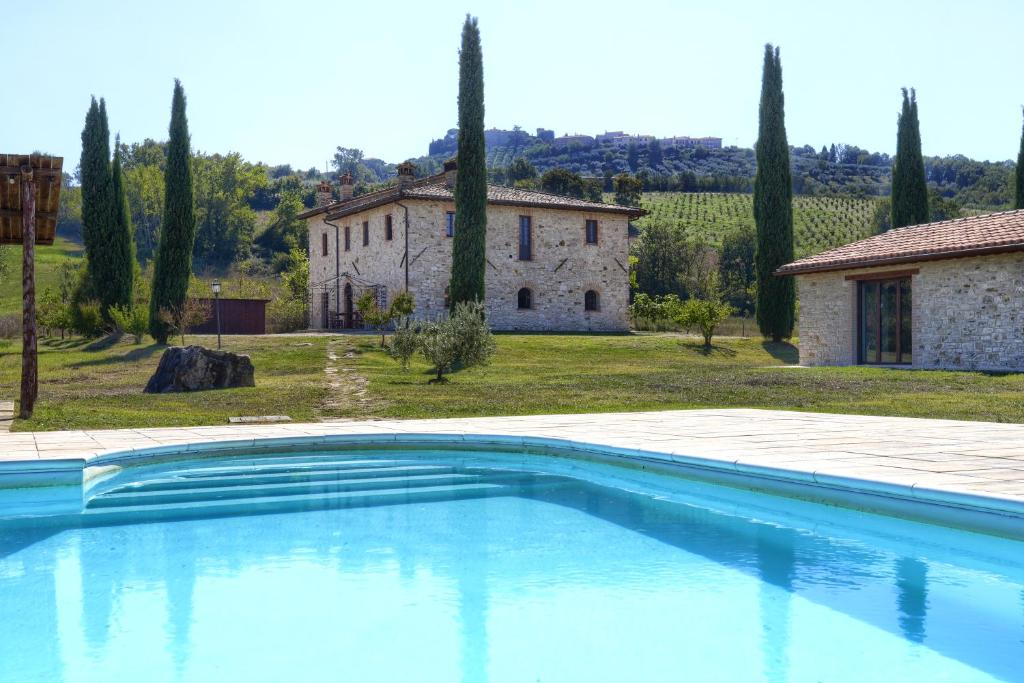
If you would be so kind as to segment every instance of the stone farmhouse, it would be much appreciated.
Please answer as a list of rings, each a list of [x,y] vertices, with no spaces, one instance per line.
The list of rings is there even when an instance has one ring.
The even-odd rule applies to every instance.
[[[630,220],[641,216],[643,210],[492,185],[488,187],[485,299],[491,325],[497,330],[562,331],[628,331],[629,261]],[[321,185],[319,206],[299,216],[307,221],[310,257],[311,327],[320,329],[353,328],[361,324],[354,304],[365,291],[372,290],[383,307],[399,292],[407,289],[415,299],[415,318],[437,318],[448,311],[447,292],[451,271],[455,205],[453,191],[458,176],[454,162],[448,162],[442,174],[415,180],[411,163],[399,165],[397,186],[353,198],[352,178],[342,176],[339,201],[329,202],[331,186]]]
[[[897,229],[785,265],[776,274],[797,277],[800,306],[800,364],[809,366],[868,364],[935,368],[1010,371],[1024,371],[1024,209],[907,227]]]

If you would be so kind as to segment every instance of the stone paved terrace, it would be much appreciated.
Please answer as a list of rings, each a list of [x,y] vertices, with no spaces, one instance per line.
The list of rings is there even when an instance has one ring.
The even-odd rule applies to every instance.
[[[88,459],[108,452],[179,444],[284,437],[384,433],[481,434],[548,437],[704,459],[721,468],[743,471],[744,465],[771,467],[790,477],[821,482],[826,477],[870,481],[933,491],[947,491],[1024,504],[1024,425],[738,409],[478,418],[215,426],[207,427],[22,433],[0,433],[0,461],[35,461],[53,459]]]

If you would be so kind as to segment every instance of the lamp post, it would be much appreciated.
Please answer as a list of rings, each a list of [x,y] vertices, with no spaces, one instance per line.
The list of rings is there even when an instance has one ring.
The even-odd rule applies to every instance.
[[[211,285],[211,287],[215,297],[215,307],[217,331],[218,349],[221,349],[221,325],[219,303],[219,296],[221,288],[221,284],[218,280],[214,280]]]

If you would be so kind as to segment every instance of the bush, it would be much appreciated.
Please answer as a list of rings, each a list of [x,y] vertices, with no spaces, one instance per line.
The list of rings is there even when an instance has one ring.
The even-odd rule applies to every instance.
[[[705,350],[710,350],[713,335],[718,325],[729,317],[736,310],[730,305],[721,301],[698,299],[689,299],[678,310],[674,317],[680,326],[691,329],[696,328],[703,337]]]
[[[274,333],[292,332],[307,329],[307,307],[305,301],[291,298],[275,298],[268,306],[268,314],[270,331]]]
[[[463,302],[458,304],[449,318],[410,326],[406,318],[402,318],[388,348],[389,355],[399,361],[406,369],[414,352],[419,351],[434,368],[436,375],[432,382],[445,382],[444,374],[452,371],[456,366],[463,368],[487,364],[495,351],[495,344],[486,317],[484,306],[478,302]]]
[[[17,314],[0,315],[0,338],[9,339],[17,337],[21,331],[21,316]]]
[[[115,328],[122,332],[134,336],[134,344],[141,344],[149,325],[148,306],[137,305],[133,307],[123,306],[114,306],[108,311]]]
[[[400,363],[403,370],[408,371],[411,359],[418,349],[420,329],[418,325],[414,326],[410,324],[407,318],[403,317],[397,321],[397,327],[387,348],[388,355]]]
[[[76,303],[72,306],[71,325],[72,330],[84,337],[91,338],[101,336],[106,330],[106,325],[102,315],[101,304],[96,300],[90,299]]]

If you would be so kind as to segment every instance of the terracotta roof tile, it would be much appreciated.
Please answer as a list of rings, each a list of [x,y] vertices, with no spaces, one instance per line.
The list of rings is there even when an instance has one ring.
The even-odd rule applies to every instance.
[[[346,202],[336,202],[325,207],[319,207],[300,214],[301,219],[325,212],[332,219],[403,199],[413,199],[454,201],[454,194],[446,184],[443,174],[420,179],[401,189],[395,186],[356,197]],[[631,218],[637,218],[647,213],[643,209],[583,200],[545,193],[493,185],[488,185],[488,203],[493,204],[614,213],[623,214]]]
[[[787,264],[776,271],[776,275],[788,275],[952,258],[990,253],[1024,251],[1024,209],[911,226],[893,230]]]

